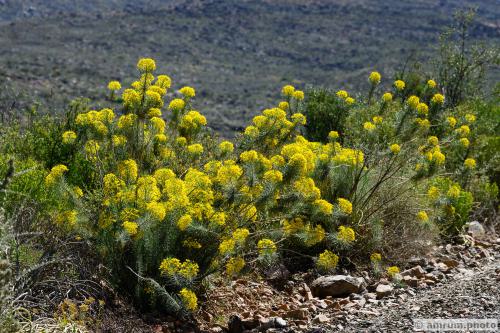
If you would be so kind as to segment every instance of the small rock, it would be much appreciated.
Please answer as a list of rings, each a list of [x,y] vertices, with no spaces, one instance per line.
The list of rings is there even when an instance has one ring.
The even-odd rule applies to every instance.
[[[376,289],[377,299],[380,299],[387,296],[391,294],[393,290],[393,288],[391,285],[379,284]]]
[[[364,295],[365,299],[369,300],[370,299],[376,299],[377,296],[376,293],[367,293]]]
[[[431,286],[436,284],[436,282],[434,280],[426,279],[424,281],[427,285]]]
[[[403,282],[405,282],[408,286],[413,287],[417,287],[418,283],[418,279],[416,277],[408,276],[404,276],[403,278]]]
[[[472,237],[476,238],[480,238],[485,235],[485,230],[481,223],[480,223],[477,221],[473,221],[469,223],[468,228],[468,232]]]
[[[343,275],[335,275],[331,276],[324,276],[320,277],[312,282],[311,285],[312,294],[316,297],[324,298],[328,296],[337,297],[344,297],[349,295],[353,293],[359,293],[364,287],[364,282],[363,278],[357,278],[349,276]]]
[[[406,270],[402,272],[401,273],[402,276],[412,276],[419,278],[423,277],[426,272],[424,270],[420,265],[418,265],[410,269]]]
[[[316,303],[317,307],[321,308],[322,309],[326,309],[328,306],[328,304],[323,300],[318,300]]]
[[[436,269],[444,273],[446,273],[450,271],[450,269],[445,263],[439,262],[440,263],[436,263],[435,266]]]
[[[327,316],[323,314],[318,314],[320,315],[315,316],[313,320],[313,323],[315,323],[319,324],[328,322],[331,320]]]
[[[454,268],[458,266],[459,264],[459,262],[457,260],[449,258],[444,258],[440,260],[446,265],[451,268]]]
[[[419,266],[423,267],[428,265],[428,260],[425,258],[421,258],[413,257],[415,258],[410,258],[408,261],[409,264],[415,266],[419,265]]]
[[[293,319],[302,320],[304,320],[308,318],[309,313],[307,309],[296,309],[289,311],[286,315],[286,317]]]

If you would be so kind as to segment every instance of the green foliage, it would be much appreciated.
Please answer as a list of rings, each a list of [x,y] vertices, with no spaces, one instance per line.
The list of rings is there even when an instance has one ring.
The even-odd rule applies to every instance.
[[[429,197],[435,207],[434,213],[436,214],[435,219],[442,233],[446,237],[455,237],[461,232],[463,227],[468,221],[469,215],[473,206],[474,200],[471,192],[465,191],[457,183],[448,178],[438,177],[431,182],[432,189],[429,190]]]
[[[9,248],[12,241],[13,234],[11,228],[12,226],[6,221],[3,210],[0,208],[0,327],[2,328],[2,332],[9,333],[17,332],[19,328],[15,315],[15,308],[13,302],[13,290],[12,271],[11,264],[9,260]]]
[[[342,139],[345,133],[345,123],[348,112],[352,107],[345,102],[345,98],[340,98],[332,91],[325,89],[310,89],[307,93],[307,97],[304,109],[304,114],[307,118],[308,121],[305,127],[306,131],[306,135],[310,140],[323,142],[327,142],[328,134],[332,131],[337,131]]]
[[[500,64],[500,50],[497,48],[492,48],[487,46],[482,43],[471,43],[470,38],[471,27],[474,20],[475,14],[474,10],[464,10],[454,13],[455,24],[441,35],[440,40],[439,56],[435,62],[435,72],[437,75],[437,79],[445,89],[447,98],[446,105],[453,108],[468,99],[475,96],[484,91],[484,83],[485,73],[489,66]]]

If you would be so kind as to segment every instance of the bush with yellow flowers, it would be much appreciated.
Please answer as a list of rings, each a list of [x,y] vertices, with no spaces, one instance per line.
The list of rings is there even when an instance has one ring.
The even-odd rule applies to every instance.
[[[305,93],[289,85],[282,88],[282,101],[255,116],[252,121],[234,141],[218,141],[207,128],[206,118],[195,108],[196,90],[188,86],[172,92],[172,80],[166,75],[157,75],[154,59],[141,59],[137,65],[140,76],[126,89],[118,82],[111,82],[108,87],[111,93],[109,105],[94,111],[83,102],[75,104],[57,138],[65,151],[62,158],[53,160],[43,182],[47,191],[62,200],[51,212],[54,223],[65,232],[73,232],[92,243],[110,269],[112,280],[117,286],[133,295],[139,305],[176,312],[196,311],[200,282],[215,271],[232,279],[254,265],[268,265],[280,260],[289,265],[300,263],[302,269],[315,265],[319,272],[333,272],[345,257],[363,256],[380,266],[382,252],[388,261],[401,260],[390,254],[416,253],[433,230],[432,224],[448,225],[433,209],[442,204],[425,200],[424,189],[441,172],[457,164],[447,164],[448,157],[470,132],[461,118],[452,126],[446,124],[453,121],[434,82],[427,83],[430,89],[420,96],[405,94],[406,84],[401,80],[395,82],[391,91],[381,91],[382,76],[375,71],[369,76],[370,90],[366,99],[354,99],[344,89],[333,93]],[[459,169],[474,174],[475,164],[466,158]],[[334,127],[328,127],[322,117],[334,110]],[[447,197],[455,208],[470,206],[453,202]],[[465,218],[469,211],[464,209],[456,213]],[[457,229],[464,222],[451,222]],[[469,150],[465,157],[472,159]]]

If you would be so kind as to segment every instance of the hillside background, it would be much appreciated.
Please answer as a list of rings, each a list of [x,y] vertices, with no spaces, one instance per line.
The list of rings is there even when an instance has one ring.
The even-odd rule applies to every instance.
[[[21,111],[33,100],[41,100],[49,112],[58,112],[72,98],[83,96],[102,101],[107,82],[116,78],[128,85],[136,74],[135,65],[138,58],[145,56],[155,58],[159,67],[158,73],[171,75],[176,89],[186,84],[197,88],[196,107],[206,115],[211,126],[229,137],[257,112],[277,101],[280,87],[286,83],[292,83],[304,89],[305,84],[335,88],[348,88],[366,84],[366,75],[372,70],[378,70],[385,76],[391,76],[409,56],[416,53],[419,59],[428,60],[433,57],[441,28],[452,23],[452,15],[455,9],[478,6],[478,17],[473,29],[474,39],[500,45],[500,7],[497,0],[380,1],[358,0],[275,0],[261,1],[211,0],[207,1],[157,0],[148,1],[130,0],[37,0],[0,0],[0,84],[4,86],[0,94],[0,108]],[[490,82],[499,82],[498,70],[490,73]],[[23,92],[14,94],[12,89]]]

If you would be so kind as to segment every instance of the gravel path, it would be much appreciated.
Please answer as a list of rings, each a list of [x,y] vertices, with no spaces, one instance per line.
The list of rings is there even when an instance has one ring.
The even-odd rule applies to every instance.
[[[335,329],[350,332],[408,332],[414,331],[413,318],[453,318],[496,319],[500,320],[500,253],[496,252],[482,262],[475,268],[462,268],[446,280],[429,289],[416,290],[414,295],[410,295],[406,292],[401,293],[386,303],[376,308],[381,315],[359,312],[352,315],[348,315],[345,321],[329,327],[327,333]]]

